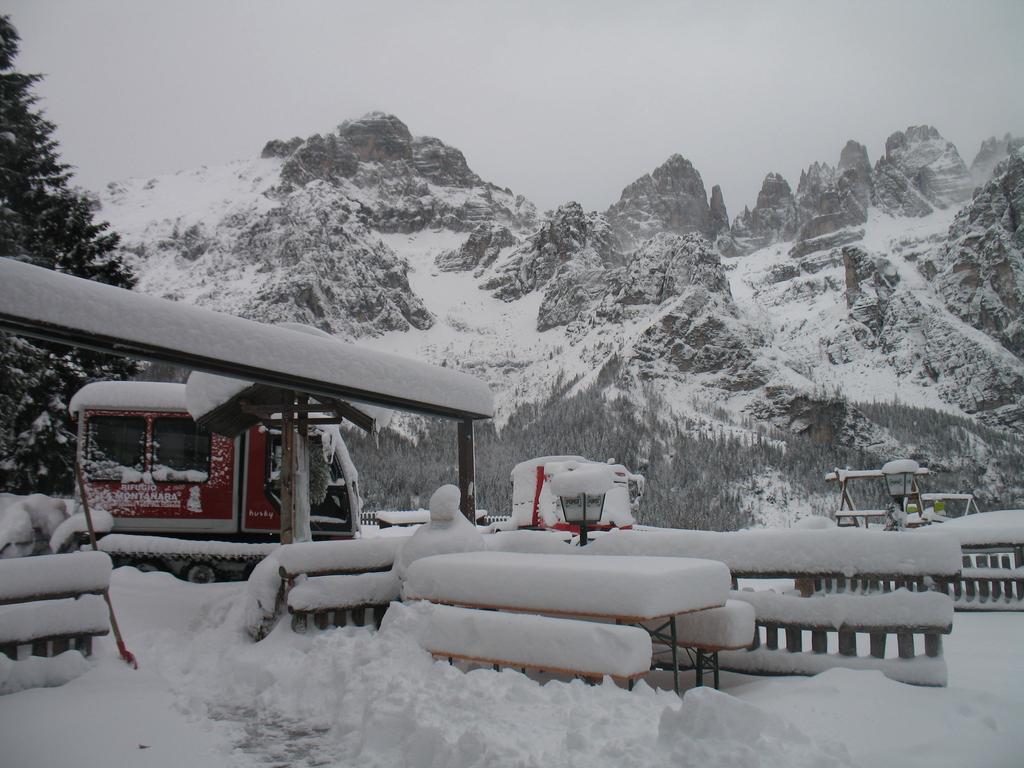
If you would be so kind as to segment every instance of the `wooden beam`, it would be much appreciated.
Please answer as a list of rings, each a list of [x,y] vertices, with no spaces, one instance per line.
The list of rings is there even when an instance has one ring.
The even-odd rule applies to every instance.
[[[282,544],[291,544],[294,540],[294,440],[295,434],[291,409],[286,409],[282,415],[282,462],[280,472],[280,539]]]
[[[309,436],[308,417],[304,410],[308,405],[308,396],[299,392],[295,409],[298,414],[295,432],[295,476],[293,502],[293,542],[304,542],[312,540],[310,525],[309,458]]]
[[[375,420],[371,417],[346,402],[334,400],[331,404],[334,406],[335,412],[357,426],[365,432],[369,433],[373,432],[375,425]]]
[[[306,421],[307,425],[320,425],[339,424],[344,420],[340,417],[337,416],[333,417],[306,417]],[[268,427],[282,428],[283,424],[283,419],[271,419],[261,419],[261,424]]]
[[[476,525],[475,482],[475,454],[473,420],[465,419],[458,422],[458,452],[459,488],[461,493],[460,510],[469,521]]]
[[[272,416],[280,413],[289,408],[288,404],[270,404],[252,403],[240,399],[239,404],[241,410],[245,413],[257,416]],[[290,405],[290,409],[293,414],[308,413],[329,413],[335,411],[334,403],[327,405],[317,402],[312,403]]]

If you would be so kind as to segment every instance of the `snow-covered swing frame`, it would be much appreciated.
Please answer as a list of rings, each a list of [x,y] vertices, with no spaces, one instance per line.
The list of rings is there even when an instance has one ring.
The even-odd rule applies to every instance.
[[[869,518],[884,519],[887,513],[886,509],[857,509],[850,493],[850,483],[854,481],[869,480],[883,481],[885,476],[881,469],[853,470],[836,468],[825,476],[825,482],[838,482],[840,499],[838,508],[834,514],[838,526],[860,527],[859,519],[863,521],[863,527],[867,528]],[[912,503],[916,503],[919,511],[923,512],[924,508],[922,500],[919,478],[931,474],[927,467],[918,467],[915,471],[912,480],[911,492],[907,499]]]
[[[343,416],[358,420],[345,406],[363,404],[452,420],[458,423],[458,483],[461,493],[461,512],[471,520],[476,520],[473,422],[494,417],[493,396],[485,383],[464,373],[344,343],[333,338],[302,333],[126,290],[49,270],[10,258],[0,258],[0,331],[150,362],[162,362],[237,382],[237,389],[221,401],[189,404],[194,416],[210,416],[210,427],[216,431],[217,408],[228,402],[248,419],[270,419],[279,413],[282,423],[308,421],[328,408],[332,419]],[[293,397],[290,406],[271,414],[264,403],[246,403],[237,395],[255,385],[271,388],[284,398]],[[282,497],[282,529],[294,525],[296,492],[293,486],[287,504]],[[293,466],[291,455],[285,466]]]

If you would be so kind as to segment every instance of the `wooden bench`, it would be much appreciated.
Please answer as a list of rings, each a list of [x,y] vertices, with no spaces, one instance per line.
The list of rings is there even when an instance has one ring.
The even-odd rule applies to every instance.
[[[381,539],[355,539],[327,542],[307,542],[279,547],[252,571],[248,587],[249,599],[255,605],[247,618],[248,632],[255,641],[267,636],[285,610],[292,615],[292,630],[303,634],[311,624],[317,628],[372,625],[379,628],[389,602],[397,597],[397,587],[389,573],[404,539],[390,537]]]
[[[77,650],[84,656],[92,655],[92,638],[109,634],[109,614],[102,595],[108,588],[112,568],[110,558],[99,551],[0,560],[0,653],[15,661],[28,656],[53,657],[70,650]]]
[[[719,653],[719,665],[725,670],[763,674],[813,674],[835,667],[880,669],[892,679],[925,685],[945,685],[948,673],[941,657],[941,635],[950,632],[952,605],[949,598],[930,590],[945,579],[958,579],[960,572],[960,549],[952,537],[852,529],[805,530],[779,529],[727,533],[687,531],[623,533],[598,540],[591,548],[597,551],[720,559],[730,568],[736,588],[739,580],[792,580],[797,588],[785,596],[769,592],[733,592],[729,597],[749,602],[754,608],[757,631],[751,651],[731,650]],[[902,615],[889,615],[884,610],[898,601],[886,597],[899,590]],[[835,622],[839,603],[844,607],[851,620]],[[860,655],[856,636],[865,634],[865,654]],[[863,600],[855,606],[842,601],[854,597]],[[839,595],[840,602],[821,599],[829,595]],[[884,638],[895,636],[891,645]]]
[[[805,597],[795,591],[787,594],[744,590],[734,593],[734,598],[748,603],[755,609],[757,630],[751,651],[726,653],[719,661],[725,669],[753,674],[782,675],[816,674],[830,668],[878,669],[891,679],[918,685],[941,686],[946,685],[947,671],[942,655],[941,636],[952,631],[953,607],[950,598],[935,592],[912,592],[905,590],[888,593],[818,593]],[[894,658],[888,653],[890,637],[894,638],[898,656]],[[858,636],[867,640],[858,644]],[[805,635],[809,635],[809,648]]]
[[[835,520],[840,527],[848,526],[868,528],[869,519],[879,519],[884,520],[887,516],[887,511],[878,509],[855,510],[853,509],[843,509],[834,513]],[[859,518],[862,522],[858,523]]]
[[[389,604],[400,596],[400,586],[396,575],[391,569],[387,571],[372,571],[357,573],[314,576],[291,576],[288,581],[291,586],[286,595],[287,610],[292,617],[292,627],[295,632],[305,632],[310,622],[318,628],[372,625],[378,629]]]
[[[703,686],[705,675],[712,674],[714,688],[718,690],[720,683],[720,652],[745,649],[752,646],[755,640],[755,611],[752,606],[742,601],[729,599],[724,606],[677,616],[677,645],[683,648],[696,674],[696,686]]]
[[[677,625],[681,615],[724,606],[729,588],[729,571],[723,564],[709,561],[662,558],[591,557],[572,554],[544,554],[492,551],[433,556],[413,562],[407,571],[403,597],[407,600],[423,600],[437,604],[478,610],[525,614],[529,620],[542,616],[549,621],[572,622],[581,619],[596,619],[595,626],[634,625],[647,633],[649,640],[667,647],[675,692],[679,690],[678,636]],[[552,663],[543,656],[519,667],[544,668]],[[485,658],[483,653],[456,654]],[[648,655],[647,670],[654,659]]]
[[[555,674],[565,674],[593,680],[608,676],[629,686],[638,678],[648,673],[651,667],[652,643],[648,633],[637,627],[519,613],[510,613],[433,604],[427,630],[420,639],[421,646],[435,657],[491,666],[496,670],[505,667]]]
[[[920,530],[914,534],[924,537],[938,533],[955,536],[961,545],[962,565],[960,574],[955,577],[936,579],[935,588],[951,597],[957,611],[1024,611],[1024,512],[991,512],[956,519]],[[1017,513],[1022,519],[1020,523],[1014,519]],[[1001,516],[992,523],[992,515]],[[975,522],[985,519],[989,524]]]

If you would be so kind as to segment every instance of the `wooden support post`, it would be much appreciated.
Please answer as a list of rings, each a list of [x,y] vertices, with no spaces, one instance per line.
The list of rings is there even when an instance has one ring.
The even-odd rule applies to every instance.
[[[915,657],[914,638],[913,634],[909,632],[899,632],[897,635],[897,644],[899,657],[903,659],[911,659]]]
[[[786,627],[785,631],[786,641],[786,650],[793,653],[802,652],[803,648],[802,637],[802,630],[797,627]]]
[[[857,656],[856,632],[846,629],[840,629],[838,632],[838,648],[840,655],[847,656]]]
[[[290,407],[282,412],[282,452],[280,472],[280,539],[282,544],[291,544],[294,540],[294,415]],[[288,392],[285,399],[289,405],[293,399],[292,392]]]
[[[293,504],[294,511],[293,542],[307,542],[312,540],[310,521],[311,510],[309,484],[309,449],[308,418],[309,396],[301,393],[297,396],[297,412],[295,445]]]
[[[885,654],[887,641],[887,634],[884,632],[872,632],[870,635],[870,652],[872,657],[881,659],[885,658]]]
[[[812,630],[811,637],[812,652],[816,654],[823,654],[827,653],[828,649],[827,632],[823,630],[818,629]]]
[[[475,456],[473,422],[468,419],[458,422],[458,453],[459,487],[461,494],[460,511],[471,523],[476,524],[475,484]]]

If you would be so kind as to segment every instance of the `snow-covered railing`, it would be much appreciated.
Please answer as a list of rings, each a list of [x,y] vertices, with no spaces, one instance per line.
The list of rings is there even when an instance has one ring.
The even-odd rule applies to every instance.
[[[755,608],[757,629],[752,650],[724,653],[720,659],[721,668],[754,674],[781,675],[795,674],[800,675],[815,674],[830,668],[877,669],[891,679],[918,685],[944,686],[948,677],[942,654],[941,636],[952,631],[953,605],[949,597],[935,592],[916,593],[902,589],[891,593],[840,594],[816,594],[804,598],[799,592],[739,591],[733,593],[734,598],[751,604]]]
[[[751,604],[755,608],[757,631],[753,650],[722,652],[721,668],[757,674],[814,674],[833,667],[877,669],[893,679],[921,685],[945,685],[948,673],[942,656],[941,635],[951,631],[953,600],[931,589],[960,577],[960,550],[957,540],[938,531],[931,535],[847,529],[816,530],[757,530],[728,533],[680,531],[656,532],[623,532],[603,537],[586,549],[596,554],[640,554],[717,559],[727,563],[735,579],[793,579],[795,589],[781,594],[770,592],[733,591],[731,597]]]
[[[73,649],[85,656],[91,655],[93,637],[105,635],[109,633],[109,618],[106,605],[101,595],[108,588],[112,568],[110,559],[106,554],[97,552],[78,553],[13,559],[0,561],[0,652],[13,660],[28,656],[56,656]]]
[[[951,597],[957,610],[970,611],[1024,611],[1024,510],[1002,510],[966,516],[914,531],[914,535],[923,538],[939,535],[954,538],[959,542],[962,552],[962,568],[958,577],[937,579],[935,587]]]
[[[701,558],[722,561],[729,567],[734,579],[753,578],[856,579],[860,581],[890,582],[891,588],[917,582],[925,576],[956,577],[960,570],[960,550],[955,539],[937,534],[934,538],[881,531],[834,529],[771,529],[724,532],[661,530],[657,532],[643,531],[621,531],[602,537],[586,548],[588,554],[644,555]]]

